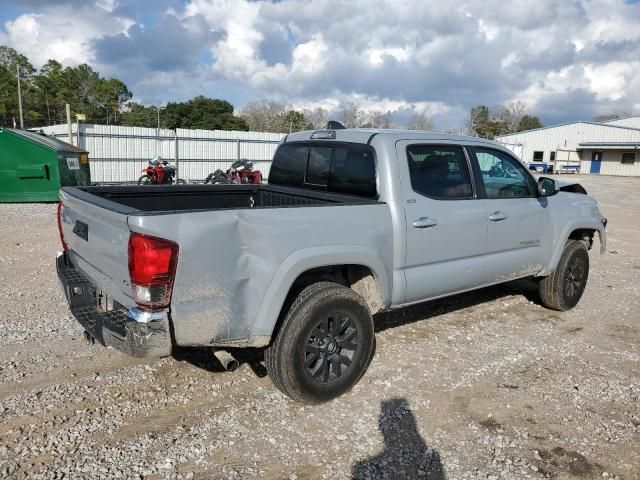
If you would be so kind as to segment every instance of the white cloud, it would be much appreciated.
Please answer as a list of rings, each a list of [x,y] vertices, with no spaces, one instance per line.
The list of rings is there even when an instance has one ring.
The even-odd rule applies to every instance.
[[[258,48],[264,37],[256,27],[258,20],[260,4],[241,0],[215,0],[211,1],[201,0],[193,0],[185,7],[185,17],[192,17],[201,14],[213,30],[224,31],[224,38],[211,47],[211,52],[216,59],[215,70],[224,76],[234,79],[241,79],[249,77],[261,71],[266,67],[266,63],[258,55]]]
[[[292,60],[291,69],[292,73],[299,73],[303,75],[311,75],[321,73],[327,66],[329,58],[329,49],[323,39],[322,34],[317,34],[312,39],[307,42],[297,45],[292,52]]]
[[[184,28],[172,27],[170,43],[187,45],[184,50],[154,46],[153,37],[140,46],[145,33],[132,26],[143,22],[131,12],[141,5],[133,0],[99,0],[93,3],[75,2],[75,8],[60,0],[7,22],[0,38],[40,65],[51,57],[68,63],[91,62],[102,72],[123,77],[142,100],[165,93],[165,97],[191,91],[217,96],[221,86],[229,86],[245,100],[274,98],[291,104],[335,108],[340,101],[358,101],[364,109],[383,111],[417,111],[462,124],[464,113],[475,104],[493,105],[513,99],[521,99],[549,121],[564,120],[609,110],[629,110],[640,106],[640,5],[614,0],[529,1],[471,0],[461,4],[419,0],[350,0],[283,0],[279,2],[239,0],[188,0],[186,4],[169,0],[147,2],[145,13],[161,19],[171,15]],[[103,50],[117,46],[118,55],[107,56]],[[101,42],[125,33],[117,42]],[[213,63],[201,60],[208,52]],[[176,63],[175,54],[185,57]]]
[[[372,65],[379,66],[383,65],[385,56],[391,57],[400,62],[404,62],[409,61],[412,51],[409,47],[387,47],[385,48],[371,48],[366,50],[365,54]]]
[[[498,37],[500,31],[498,27],[487,22],[483,19],[481,17],[478,21],[478,29],[485,39],[490,42]]]
[[[29,13],[21,15],[12,21],[6,22],[5,26],[8,43],[25,55],[37,66],[41,66],[48,60],[52,58],[67,64],[91,63],[95,61],[95,57],[91,42],[106,35],[114,35],[124,32],[136,22],[130,19],[114,16],[105,9],[89,5],[79,8],[65,5],[47,9],[42,13]]]
[[[586,65],[584,70],[585,76],[588,81],[591,91],[595,92],[598,99],[616,101],[621,99],[625,96],[625,92],[630,79],[637,77],[640,70],[640,61],[635,61],[627,63],[617,62],[612,62],[605,65]]]

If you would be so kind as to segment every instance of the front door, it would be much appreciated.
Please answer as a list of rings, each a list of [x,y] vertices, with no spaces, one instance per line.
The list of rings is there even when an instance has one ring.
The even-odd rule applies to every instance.
[[[485,206],[488,231],[487,250],[485,270],[487,283],[496,283],[537,273],[546,267],[546,259],[551,247],[550,240],[552,238],[548,213],[548,200],[537,196],[537,182],[520,161],[503,151],[482,147],[475,147],[473,151],[477,160],[486,198],[480,202]]]
[[[590,173],[595,174],[599,174],[600,172],[602,157],[602,152],[600,151],[593,151],[592,154],[591,162]]]
[[[401,141],[396,143],[396,149],[401,179],[406,226],[406,258],[404,268],[406,283],[406,304],[472,288],[482,283],[487,227],[483,205],[476,199],[467,155],[461,146],[448,144],[435,145],[417,141]]]

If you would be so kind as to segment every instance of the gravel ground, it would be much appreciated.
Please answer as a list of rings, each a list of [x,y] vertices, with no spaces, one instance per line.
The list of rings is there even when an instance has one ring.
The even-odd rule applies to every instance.
[[[541,479],[640,479],[640,294],[640,178],[583,177],[579,179],[597,199],[609,221],[609,255],[591,252],[592,271],[587,289],[579,306],[566,314],[548,311],[537,304],[535,291],[528,281],[515,282],[377,317],[377,352],[370,369],[351,393],[329,404],[305,408],[286,399],[259,370],[244,365],[234,373],[222,372],[210,356],[199,350],[180,350],[174,357],[160,360],[132,359],[113,350],[84,344],[81,329],[70,316],[57,281],[53,259],[59,247],[54,205],[0,205],[0,330],[0,478],[310,478]]]

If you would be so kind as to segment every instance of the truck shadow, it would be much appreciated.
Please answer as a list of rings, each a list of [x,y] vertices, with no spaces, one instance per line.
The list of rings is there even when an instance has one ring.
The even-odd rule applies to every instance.
[[[380,454],[355,463],[352,467],[351,475],[353,480],[386,478],[393,479],[413,479],[420,478],[430,480],[445,480],[446,476],[439,452],[428,447],[418,430],[415,418],[408,402],[405,398],[393,398],[382,402],[378,422],[378,427],[384,439],[384,448]]]
[[[535,285],[531,280],[524,279],[514,281],[439,299],[425,302],[401,309],[388,312],[384,312],[374,315],[375,332],[379,333],[388,329],[421,321],[449,313],[483,304],[509,295],[522,295],[529,301],[540,304],[540,298]]]

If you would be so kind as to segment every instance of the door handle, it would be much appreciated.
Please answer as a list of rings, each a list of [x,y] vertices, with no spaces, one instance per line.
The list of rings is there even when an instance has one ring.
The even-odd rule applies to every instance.
[[[505,213],[498,211],[496,211],[488,217],[489,220],[495,222],[502,221],[507,219],[507,215]]]
[[[412,222],[412,226],[415,228],[427,228],[432,227],[437,225],[437,221],[434,219],[426,217],[422,217]]]

